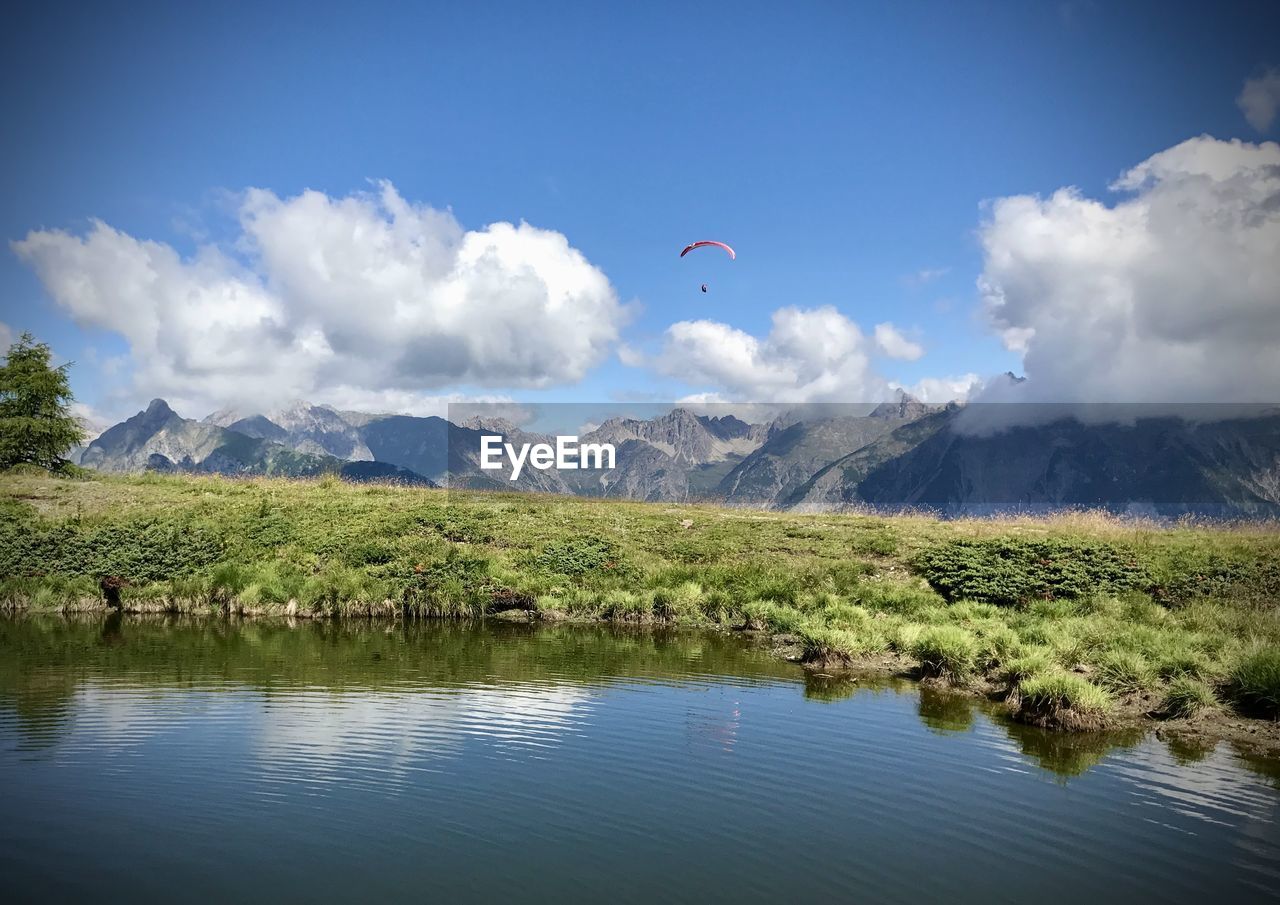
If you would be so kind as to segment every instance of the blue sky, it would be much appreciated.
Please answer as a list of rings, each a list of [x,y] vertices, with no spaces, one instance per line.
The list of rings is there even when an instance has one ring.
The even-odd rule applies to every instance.
[[[1021,371],[1023,362],[980,317],[975,282],[985,265],[977,233],[988,199],[1077,186],[1085,197],[1109,200],[1107,184],[1152,155],[1200,134],[1258,142],[1270,137],[1249,126],[1236,102],[1245,80],[1280,62],[1275,5],[1027,3],[578,4],[158,4],[44,5],[19,12],[3,38],[2,107],[7,131],[0,224],[7,243],[46,228],[84,234],[92,217],[140,240],[160,240],[189,255],[200,242],[234,242],[228,196],[253,186],[287,198],[309,188],[337,198],[389,179],[404,199],[450,210],[465,229],[520,220],[564,235],[634,308],[620,340],[655,357],[672,322],[703,317],[761,337],[781,306],[832,306],[867,332],[888,321],[926,350],[918,360],[885,359],[876,366],[886,378],[908,384],[930,375]],[[116,355],[129,371],[130,344],[114,330],[79,325],[52,298],[31,264],[8,249],[0,258],[0,318],[14,333],[28,328],[77,363],[72,382],[80,399],[111,412],[146,403],[120,375],[104,377],[98,365]],[[582,378],[539,389],[496,387],[516,398],[600,399],[611,395],[681,393],[716,388],[682,379],[678,368],[629,367],[610,352]],[[686,241],[720,238],[739,250],[732,264],[712,253],[676,258]],[[474,389],[474,380],[433,388],[437,392]]]

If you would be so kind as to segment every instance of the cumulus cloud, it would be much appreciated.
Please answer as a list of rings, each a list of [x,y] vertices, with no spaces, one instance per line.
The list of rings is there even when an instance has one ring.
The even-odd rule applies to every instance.
[[[435,407],[449,397],[430,392],[451,386],[542,387],[578,381],[608,354],[627,315],[607,278],[559,233],[525,224],[495,223],[478,230],[465,230],[450,213],[407,201],[387,182],[375,192],[336,198],[311,190],[289,199],[255,188],[238,198],[239,235],[229,250],[206,244],[186,259],[166,243],[136,238],[96,220],[84,236],[58,230],[33,231],[12,247],[34,269],[55,301],[80,324],[119,332],[129,343],[136,396],[163,396],[192,406],[269,405],[296,398],[399,410]]]
[[[980,232],[985,264],[979,283],[987,316],[1010,348],[1022,352],[1026,383],[1017,385],[1022,397],[1058,401],[1275,401],[1280,395],[1280,235],[1280,145],[1226,142],[1203,135],[1156,154],[1121,176],[1111,188],[1125,194],[1112,206],[1065,187],[1049,197],[1010,196],[993,202]]]
[[[888,357],[902,360],[913,361],[919,359],[924,353],[923,347],[919,344],[908,340],[893,324],[886,322],[875,325],[874,331],[875,344],[880,353]]]
[[[941,403],[965,400],[982,388],[983,380],[977,373],[968,373],[958,376],[932,377],[924,378],[911,385],[892,384],[896,388],[900,388],[916,399],[929,403]]]
[[[703,399],[724,398],[775,402],[864,401],[888,397],[888,383],[872,371],[871,360],[877,344],[863,334],[858,325],[829,305],[813,309],[783,308],[773,312],[770,332],[761,339],[726,324],[709,320],[681,321],[668,328],[664,350],[656,362],[660,370],[691,383],[710,383],[725,393],[704,394]]]
[[[6,354],[9,348],[16,340],[17,336],[9,325],[0,321],[0,356]]]
[[[1274,122],[1277,110],[1280,106],[1280,70],[1269,69],[1260,76],[1246,80],[1242,90],[1236,101],[1250,125],[1260,132],[1266,132]]]

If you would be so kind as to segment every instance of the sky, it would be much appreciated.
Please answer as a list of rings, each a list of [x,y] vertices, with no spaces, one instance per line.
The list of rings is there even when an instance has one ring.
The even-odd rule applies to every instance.
[[[929,400],[973,395],[1006,370],[1028,378],[1019,391],[1050,399],[1245,401],[1280,400],[1280,9],[1274,4],[1086,3],[310,4],[52,4],[19,10],[2,36],[0,107],[7,137],[0,165],[0,341],[30,330],[66,362],[85,417],[108,424],[162,396],[190,418],[224,407],[265,411],[296,397],[366,410],[437,413],[447,400],[589,400],[866,401],[902,387]],[[678,257],[683,245],[703,238],[731,243],[736,261],[711,248]]]

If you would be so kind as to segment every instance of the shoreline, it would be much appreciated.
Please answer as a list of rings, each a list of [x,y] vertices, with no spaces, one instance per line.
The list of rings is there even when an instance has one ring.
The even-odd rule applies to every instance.
[[[818,515],[484,491],[467,492],[322,482],[177,476],[63,478],[13,473],[0,475],[0,610],[105,615],[109,610],[222,618],[547,621],[698,628],[747,635],[818,675],[886,670],[991,701],[1026,725],[1058,730],[1090,731],[1135,724],[1168,732],[1205,726],[1224,735],[1261,737],[1268,748],[1280,749],[1280,532],[1272,526],[1160,526],[1078,511],[1041,519],[943,521],[920,516]]]
[[[803,640],[792,635],[760,629],[654,619],[644,621],[541,613],[520,609],[500,610],[476,619],[433,616],[403,616],[394,602],[386,599],[381,605],[353,605],[340,613],[281,609],[223,608],[206,604],[185,606],[176,604],[112,607],[102,600],[84,600],[75,605],[49,609],[13,605],[12,601],[0,608],[0,618],[106,619],[112,616],[198,619],[204,621],[265,621],[295,628],[303,625],[359,621],[396,624],[402,622],[483,624],[487,621],[504,624],[593,626],[632,631],[669,631],[708,632],[741,639],[781,661],[792,663],[809,679],[856,683],[861,679],[896,679],[945,694],[983,703],[987,715],[1049,731],[1062,737],[1108,735],[1130,731],[1154,735],[1161,741],[1173,740],[1202,745],[1226,742],[1242,753],[1280,760],[1280,719],[1244,715],[1222,706],[1201,709],[1186,718],[1166,717],[1158,713],[1159,698],[1149,693],[1136,693],[1114,699],[1115,708],[1097,724],[1085,726],[1030,721],[1019,716],[1015,689],[986,677],[958,683],[943,676],[925,675],[918,663],[901,653],[887,652],[855,659],[805,660]]]

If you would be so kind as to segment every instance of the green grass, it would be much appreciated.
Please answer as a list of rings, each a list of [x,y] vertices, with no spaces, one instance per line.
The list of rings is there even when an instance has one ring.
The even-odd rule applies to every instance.
[[[1142,691],[1158,686],[1159,678],[1156,670],[1143,654],[1129,650],[1113,650],[1103,654],[1098,660],[1097,681],[1104,687],[1114,692],[1121,693]]]
[[[1230,684],[1234,695],[1243,705],[1271,716],[1280,716],[1280,646],[1273,645],[1250,651],[1241,658],[1232,669],[1230,675]]]
[[[1022,679],[1016,687],[1017,705],[1014,716],[1025,722],[1050,728],[1085,730],[1102,728],[1112,708],[1112,701],[1107,692],[1080,676],[1055,669]]]
[[[1170,682],[1160,707],[1160,712],[1167,717],[1176,718],[1187,718],[1217,705],[1217,698],[1212,688],[1202,681],[1184,676],[1181,676]]]
[[[922,631],[911,646],[910,653],[919,663],[925,675],[946,678],[963,683],[976,669],[979,652],[979,642],[974,633],[958,626],[942,625],[928,627]]]
[[[513,608],[542,618],[708,626],[786,636],[811,663],[840,668],[888,658],[945,682],[1006,691],[1030,722],[1091,728],[1128,700],[1163,700],[1171,714],[1204,707],[1221,687],[1224,701],[1253,716],[1280,713],[1280,533],[1272,526],[1160,526],[1081,512],[1038,519],[940,521],[923,516],[803,515],[678,505],[307,481],[176,476],[56,478],[24,471],[0,475],[0,607],[56,612],[101,607],[100,578],[123,578],[122,601],[127,610],[476,620]]]

